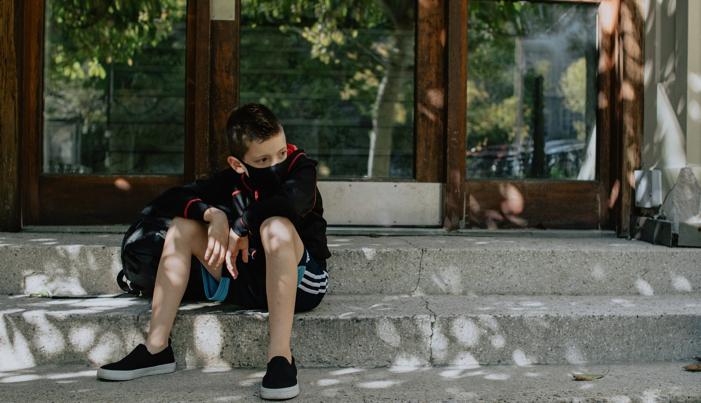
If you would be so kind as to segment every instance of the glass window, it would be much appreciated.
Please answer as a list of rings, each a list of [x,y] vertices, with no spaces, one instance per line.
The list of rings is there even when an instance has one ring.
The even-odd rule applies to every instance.
[[[468,28],[467,139],[467,178],[519,179],[536,178],[595,180],[596,133],[596,89],[598,4],[565,4],[472,0],[469,6]]]
[[[257,102],[267,105],[278,116],[290,142],[304,149],[309,156],[319,161],[319,177],[336,178],[348,177],[413,178],[413,174],[415,3],[405,1],[339,1],[331,2],[242,0],[240,103]]]
[[[186,31],[186,0],[94,1],[46,0],[43,173],[100,174],[182,174],[184,169],[184,143]]]

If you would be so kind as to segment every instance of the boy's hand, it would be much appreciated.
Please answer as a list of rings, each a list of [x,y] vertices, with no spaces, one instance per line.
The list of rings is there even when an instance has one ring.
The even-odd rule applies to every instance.
[[[226,254],[226,265],[233,278],[237,279],[238,273],[236,266],[236,258],[240,252],[244,263],[248,262],[248,236],[238,237],[231,228],[229,231],[229,239]]]
[[[221,267],[224,262],[226,255],[229,239],[228,235],[229,227],[226,214],[221,210],[214,208],[210,208],[205,211],[203,218],[209,222],[208,227],[208,243],[204,258],[208,263],[210,267],[216,268]]]

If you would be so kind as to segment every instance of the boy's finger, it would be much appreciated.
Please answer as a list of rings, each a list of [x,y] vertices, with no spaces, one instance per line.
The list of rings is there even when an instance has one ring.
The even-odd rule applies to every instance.
[[[240,239],[240,241],[239,245],[241,252],[242,256],[242,260],[246,263],[248,263],[248,237],[244,237]]]
[[[211,256],[213,249],[214,238],[210,238],[208,242],[207,248],[204,257],[204,259],[208,261]]]
[[[218,258],[220,247],[220,246],[219,242],[215,242],[213,248],[211,255],[208,262],[210,266],[215,267],[216,267],[214,264]]]
[[[221,253],[218,262],[217,267],[221,267],[225,262],[227,251],[227,249],[226,248],[222,246],[221,251]]]
[[[248,250],[247,246],[245,247],[242,245],[241,249],[240,249],[243,262],[246,263],[248,263]]]
[[[229,249],[226,254],[226,265],[233,278],[236,279],[238,275],[238,272],[234,263],[232,260],[232,256],[233,254]]]
[[[225,260],[226,267],[228,271],[229,271],[234,279],[236,278],[233,271],[231,267],[231,252],[228,250],[227,249]]]

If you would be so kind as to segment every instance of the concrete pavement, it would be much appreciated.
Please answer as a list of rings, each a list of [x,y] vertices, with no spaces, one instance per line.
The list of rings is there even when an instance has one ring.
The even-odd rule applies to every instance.
[[[290,402],[509,402],[540,403],[549,402],[626,403],[701,402],[701,373],[689,373],[681,368],[689,362],[673,362],[638,365],[604,365],[520,366],[405,367],[373,368],[360,367],[311,369],[300,369],[299,376],[301,394]],[[0,387],[3,402],[61,403],[96,402],[259,402],[259,385],[264,371],[260,369],[222,369],[180,368],[173,374],[148,377],[126,382],[106,382],[95,379],[95,368],[80,366],[43,366],[25,370],[0,373]],[[571,373],[587,373],[602,374],[607,373],[606,377],[590,382],[573,381]]]

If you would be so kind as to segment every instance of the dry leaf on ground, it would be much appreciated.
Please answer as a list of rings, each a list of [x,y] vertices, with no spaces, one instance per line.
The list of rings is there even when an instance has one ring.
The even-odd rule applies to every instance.
[[[575,381],[594,381],[598,379],[600,379],[604,377],[608,374],[608,370],[606,373],[602,375],[586,374],[573,374],[572,377],[573,375]]]
[[[591,381],[596,380],[602,378],[609,373],[608,372],[607,370],[606,374],[601,375],[593,374],[573,374],[574,380],[579,381]]]
[[[697,372],[701,371],[701,365],[697,364],[691,364],[684,367],[682,368],[686,370],[686,371]]]

